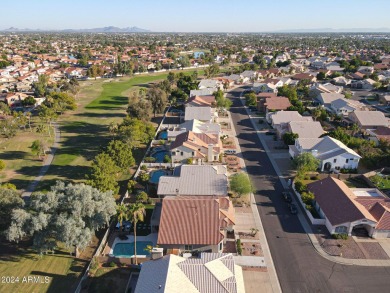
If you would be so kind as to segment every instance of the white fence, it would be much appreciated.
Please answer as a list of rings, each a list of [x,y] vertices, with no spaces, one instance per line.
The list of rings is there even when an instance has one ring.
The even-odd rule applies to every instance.
[[[300,193],[296,191],[294,182],[292,185],[293,192],[294,191],[297,196],[299,202],[303,208],[306,213],[306,214],[310,220],[313,225],[325,225],[325,219],[315,219],[310,212],[306,208],[306,206],[302,200],[301,197]]]

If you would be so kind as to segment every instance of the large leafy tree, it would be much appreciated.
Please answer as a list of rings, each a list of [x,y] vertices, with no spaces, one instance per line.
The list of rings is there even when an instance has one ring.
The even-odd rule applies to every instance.
[[[245,94],[245,102],[246,106],[256,106],[257,104],[257,97],[255,93],[254,92],[250,92],[250,93]]]
[[[249,177],[246,173],[237,173],[239,174],[234,174],[230,179],[230,189],[238,195],[239,197],[246,194],[253,192],[253,188]]]
[[[152,112],[152,107],[151,103],[141,91],[136,91],[132,92],[129,98],[129,105],[127,111],[128,115],[130,116],[144,121],[149,120],[149,118]]]
[[[295,140],[300,136],[297,133],[287,132],[283,134],[282,138],[285,144],[288,145],[293,145],[295,144]]]
[[[119,126],[118,131],[119,135],[124,142],[128,143],[132,147],[138,147],[142,143],[148,143],[154,136],[155,130],[152,124],[148,122],[143,121],[127,116]]]
[[[232,102],[224,96],[224,92],[220,89],[213,93],[213,94],[216,100],[216,103],[217,107],[222,108],[229,109],[232,104]]]
[[[77,107],[74,97],[70,94],[65,92],[54,92],[50,94],[50,95],[45,101],[45,105],[50,108],[51,108],[56,112],[61,114],[67,110],[75,110]]]
[[[149,101],[150,101],[152,108],[154,116],[155,117],[157,112],[158,113],[162,113],[164,110],[168,102],[167,95],[165,91],[157,87],[153,87],[148,91],[147,96]]]
[[[88,177],[87,185],[88,184],[104,192],[107,191],[112,191],[116,194],[118,191],[118,184],[116,180],[117,176],[120,171],[119,167],[116,164],[109,154],[105,153],[99,153],[95,158],[93,162],[91,167],[92,169],[91,173]]]
[[[125,170],[135,165],[135,161],[133,157],[131,147],[127,144],[120,140],[111,140],[107,148],[107,152],[109,156],[113,159],[115,163],[121,170]]]
[[[55,248],[58,241],[64,243],[68,249],[75,249],[77,257],[78,249],[84,249],[90,242],[95,231],[106,226],[109,222],[110,218],[116,213],[115,202],[111,192],[102,192],[90,186],[83,184],[66,184],[62,182],[58,182],[48,193],[38,193],[31,197],[30,203],[24,208],[15,208],[11,214],[11,224],[6,233],[8,240],[13,241],[17,241],[26,236],[32,236],[34,244],[41,253]]]
[[[298,173],[298,175],[302,175],[307,172],[317,170],[320,164],[320,160],[315,157],[312,153],[306,152],[298,155],[294,158],[293,162],[297,169]]]
[[[15,190],[7,188],[4,188],[4,186],[1,186],[0,191],[0,234],[3,234],[6,229],[8,229],[11,223],[11,219],[10,215],[11,215],[13,210],[15,209],[22,208],[24,204],[24,202],[21,197],[19,193]]]

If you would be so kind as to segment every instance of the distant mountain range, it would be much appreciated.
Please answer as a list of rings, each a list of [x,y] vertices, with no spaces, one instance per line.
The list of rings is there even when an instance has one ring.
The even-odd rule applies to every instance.
[[[5,32],[83,32],[104,33],[112,33],[129,32],[127,33],[136,32],[150,32],[150,30],[139,28],[135,26],[131,27],[121,28],[113,26],[110,26],[106,27],[99,28],[85,29],[69,29],[55,30],[47,29],[49,30],[37,29],[28,29],[30,28],[21,29],[13,27],[1,30],[0,31]]]
[[[280,30],[274,31],[272,32],[295,33],[359,33],[357,32],[365,33],[386,32],[390,32],[390,28],[386,28],[384,27],[382,28],[357,28],[339,29],[327,28],[307,29],[296,29]]]

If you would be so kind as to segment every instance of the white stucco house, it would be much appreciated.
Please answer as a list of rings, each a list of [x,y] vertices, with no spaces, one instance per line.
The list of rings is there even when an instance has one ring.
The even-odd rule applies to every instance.
[[[320,160],[320,164],[319,169],[322,171],[338,171],[341,169],[357,169],[361,156],[341,142],[329,136],[326,136],[321,138],[299,138],[295,140],[295,144],[289,146],[289,153],[292,158],[298,155],[307,152],[311,152],[313,156]]]

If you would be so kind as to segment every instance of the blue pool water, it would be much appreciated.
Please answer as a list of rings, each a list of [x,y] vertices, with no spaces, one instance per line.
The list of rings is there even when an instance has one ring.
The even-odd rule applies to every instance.
[[[157,138],[160,139],[166,140],[168,136],[167,133],[167,131],[165,130],[163,131],[162,131],[159,133]]]
[[[117,243],[114,248],[113,251],[113,255],[117,257],[130,257],[134,255],[134,242],[130,242],[132,243]],[[153,243],[149,241],[137,241],[137,255],[149,255],[150,253],[144,249],[149,245],[153,246]]]
[[[163,163],[165,155],[169,155],[169,152],[164,150],[165,151],[158,151],[156,152],[151,155],[152,157],[156,158],[156,162],[159,163]]]
[[[158,170],[151,172],[150,179],[150,183],[157,184],[158,184],[159,180],[160,177],[166,175],[167,175],[166,171],[162,170]]]

